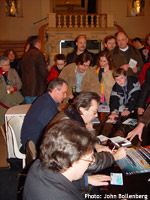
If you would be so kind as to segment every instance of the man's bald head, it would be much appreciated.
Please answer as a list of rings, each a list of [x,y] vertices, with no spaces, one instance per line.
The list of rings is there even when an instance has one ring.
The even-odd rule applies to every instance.
[[[128,39],[127,35],[123,32],[118,32],[116,35],[116,40],[119,47],[119,48],[124,49],[126,48],[128,43]]]

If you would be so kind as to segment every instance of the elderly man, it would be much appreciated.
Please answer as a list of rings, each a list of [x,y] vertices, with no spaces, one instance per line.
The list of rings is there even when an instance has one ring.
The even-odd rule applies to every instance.
[[[59,76],[61,78],[62,78],[67,81],[68,85],[68,89],[67,96],[71,99],[75,98],[74,97],[72,93],[77,94],[82,91],[90,91],[95,92],[100,95],[100,86],[97,74],[95,68],[90,67],[91,63],[91,55],[87,52],[83,52],[85,53],[80,54],[77,59],[76,62],[68,65],[62,70]]]
[[[60,103],[65,99],[68,87],[66,81],[63,80],[59,78],[56,78],[51,81],[48,86],[47,91],[34,102],[26,116],[22,127],[21,136],[21,141],[23,145],[24,149],[25,149],[27,141],[31,140],[36,144],[37,148],[38,148],[41,141],[42,134],[44,129],[49,122],[58,112],[59,112],[57,108],[59,102]]]
[[[75,42],[76,40],[75,44],[76,44],[75,50],[71,53],[70,52],[67,56],[67,64],[74,63],[79,55],[83,53],[84,52],[89,52],[87,53],[91,54],[92,58],[92,64],[90,65],[94,66],[96,64],[96,60],[94,60],[94,54],[87,51],[86,46],[86,37],[84,35],[80,35],[76,38]]]
[[[48,72],[45,59],[43,54],[40,51],[41,47],[41,43],[38,36],[31,36],[29,40],[30,47],[29,51],[24,54],[21,62],[21,66],[22,82],[22,93],[25,98],[25,102],[28,104],[30,104],[39,96],[43,94],[46,90],[46,79],[48,75]]]
[[[128,43],[128,39],[127,35],[123,32],[118,32],[116,35],[116,39],[118,46],[116,46],[114,50],[111,51],[111,55],[114,63],[117,68],[121,67],[122,68],[126,71],[127,71],[127,75],[132,76],[138,76],[138,74],[142,69],[143,65],[143,61],[140,53],[135,47],[129,44]]]

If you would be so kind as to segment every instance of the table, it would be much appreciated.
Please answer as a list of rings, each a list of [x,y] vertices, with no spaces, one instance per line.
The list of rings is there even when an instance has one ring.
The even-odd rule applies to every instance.
[[[117,164],[114,164],[112,167],[102,171],[101,174],[105,174],[110,175],[111,172],[118,173],[122,173],[123,175],[123,186],[113,185],[99,187],[101,198],[99,199],[114,199],[118,200],[123,199],[150,199],[150,190],[149,192],[150,186],[150,173],[137,174],[128,176],[124,175],[120,168],[119,168]],[[98,132],[98,134],[102,134],[108,137],[120,136],[125,137],[126,137],[127,133],[133,129],[135,127],[127,125],[123,125],[122,123],[126,118],[119,117],[117,124],[107,124],[106,121],[110,113],[106,113],[102,112],[100,113],[99,114],[99,118],[101,122],[99,125],[95,125]],[[132,142],[134,146],[141,146],[150,145],[150,127],[145,127],[143,131],[142,137],[143,141],[141,143],[138,139],[138,137],[135,137]],[[133,114],[128,117],[135,118],[137,116]],[[129,195],[136,195],[134,196],[133,196],[129,198]],[[140,197],[139,195],[146,195]]]
[[[8,122],[12,117],[17,116],[22,118],[23,120],[25,116],[31,106],[31,104],[21,104],[23,105],[19,105],[9,108],[5,114],[5,123],[6,135],[7,141],[10,141],[8,142],[7,142],[8,158],[14,158],[15,156],[13,152],[13,143],[11,135],[9,132],[8,126]]]
[[[96,130],[97,128],[98,135],[104,135],[108,137],[113,137],[117,136],[126,137],[129,132],[135,128],[135,126],[122,124],[122,122],[129,118],[137,119],[137,115],[136,113],[132,113],[127,117],[119,117],[117,122],[116,124],[106,123],[107,118],[108,120],[109,113],[101,112],[102,113],[98,113],[100,122],[102,122],[98,125],[95,125]],[[150,126],[146,127],[144,127],[142,137],[142,142],[139,141],[137,136],[132,140],[132,144],[134,144],[136,146],[143,146],[150,145]]]

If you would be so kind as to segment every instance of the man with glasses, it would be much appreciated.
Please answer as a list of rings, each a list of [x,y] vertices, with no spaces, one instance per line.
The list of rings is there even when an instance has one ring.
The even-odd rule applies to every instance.
[[[98,116],[98,105],[100,101],[100,99],[99,95],[93,92],[89,92],[85,91],[86,92],[81,92],[73,101],[73,103],[68,106],[68,107],[64,109],[64,111],[57,114],[50,123],[51,124],[60,122],[61,120],[68,119],[66,118],[71,119],[74,123],[78,122],[79,126],[86,127],[89,132],[90,135],[93,135],[94,138],[96,138],[95,130],[93,128],[92,120],[96,117]],[[95,150],[94,156],[95,157],[90,160],[85,160],[91,163],[90,164],[88,168],[87,173],[91,173],[84,176],[85,180],[85,185],[89,184],[94,186],[107,185],[107,178],[109,178],[104,175],[100,174],[95,174],[95,173],[99,172],[104,169],[111,166],[114,162],[116,160],[122,159],[122,158],[126,156],[126,149],[122,147],[117,151],[115,153],[113,152],[108,148],[104,146],[98,144],[98,140],[96,139],[97,142],[95,144],[93,150]],[[91,175],[92,172],[95,175]],[[70,130],[70,134],[72,134],[71,132]]]
[[[80,54],[76,60],[76,62],[68,65],[62,70],[59,76],[61,78],[62,78],[67,81],[68,85],[68,90],[67,95],[68,99],[73,99],[79,92],[84,91],[88,91],[95,92],[100,95],[100,86],[96,71],[96,69],[91,67],[91,59],[92,61],[91,55],[87,52],[83,52],[85,53]]]

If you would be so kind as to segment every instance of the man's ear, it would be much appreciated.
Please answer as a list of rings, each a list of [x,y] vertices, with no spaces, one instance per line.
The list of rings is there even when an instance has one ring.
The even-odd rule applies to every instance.
[[[58,89],[57,87],[53,89],[54,94],[55,93],[59,90]]]
[[[85,111],[85,108],[81,107],[80,106],[79,110],[81,113],[81,115],[83,115]]]

